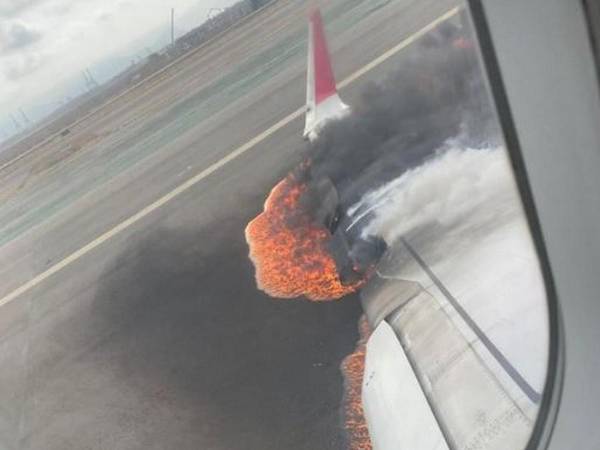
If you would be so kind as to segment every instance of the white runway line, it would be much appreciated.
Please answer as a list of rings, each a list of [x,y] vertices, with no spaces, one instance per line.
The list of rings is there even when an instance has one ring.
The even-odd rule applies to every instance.
[[[306,107],[301,107],[276,123],[269,128],[242,145],[217,162],[208,167],[137,213],[96,238],[51,267],[9,293],[0,299],[0,307],[4,306],[79,259],[116,235],[128,228],[192,187],[210,175],[266,139],[273,134],[304,114]],[[460,9],[456,6],[401,42],[353,73],[338,84],[339,88],[346,87],[414,42],[419,38],[438,25],[456,14]]]

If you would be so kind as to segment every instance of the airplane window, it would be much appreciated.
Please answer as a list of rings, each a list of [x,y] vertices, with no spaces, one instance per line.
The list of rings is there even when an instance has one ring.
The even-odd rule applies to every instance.
[[[406,51],[404,64],[380,86],[388,98],[398,91],[398,116],[387,115],[403,125],[405,115],[423,127],[422,131],[412,123],[398,135],[399,147],[406,157],[401,170],[363,195],[350,209],[350,228],[360,226],[359,238],[375,236],[384,238],[388,248],[375,267],[375,275],[360,294],[373,332],[368,342],[363,397],[365,413],[375,448],[435,448],[486,449],[525,448],[530,438],[540,406],[546,375],[549,336],[546,294],[537,257],[478,54],[478,46],[466,8],[462,9],[424,34],[420,41]],[[403,403],[420,402],[417,415]],[[412,131],[414,141],[405,141]]]
[[[174,0],[168,5],[158,0],[0,0],[0,448],[9,450],[120,449],[411,449],[526,449],[543,399],[549,349],[548,307],[538,259],[481,59],[468,8],[462,1],[330,0],[311,2],[292,0]]]

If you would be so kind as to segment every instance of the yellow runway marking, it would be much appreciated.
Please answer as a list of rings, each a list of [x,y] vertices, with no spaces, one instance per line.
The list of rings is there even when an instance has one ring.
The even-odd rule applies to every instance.
[[[236,149],[220,160],[200,172],[157,200],[79,249],[22,285],[0,299],[0,308],[33,288],[93,250],[116,235],[125,230],[198,183],[227,164],[240,156],[273,134],[304,114],[306,107],[301,107]],[[456,7],[450,10],[358,70],[346,78],[338,84],[339,88],[346,87],[414,42],[420,37],[457,13],[460,8]]]

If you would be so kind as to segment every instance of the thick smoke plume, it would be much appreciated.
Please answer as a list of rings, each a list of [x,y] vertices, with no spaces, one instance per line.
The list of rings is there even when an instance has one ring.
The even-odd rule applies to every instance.
[[[365,199],[368,193],[376,191],[415,168],[422,166],[448,148],[451,140],[463,146],[481,147],[488,136],[498,136],[497,130],[493,130],[493,111],[489,102],[475,48],[464,29],[448,23],[439,27],[406,51],[400,68],[382,82],[368,84],[357,102],[352,103],[352,114],[341,120],[332,122],[321,131],[318,139],[307,146],[305,162],[285,178],[292,181],[290,189],[281,189],[285,182],[271,192],[263,213],[250,223],[246,231],[251,257],[256,266],[258,286],[274,296],[288,298],[303,294],[313,299],[338,298],[359,286],[372,274],[376,263],[386,251],[390,237],[368,225],[376,218],[379,228],[388,227],[388,220]]]
[[[489,231],[520,217],[521,209],[517,192],[503,147],[485,148],[478,149],[450,147],[439,156],[416,168],[408,170],[402,175],[377,189],[369,192],[357,203],[351,207],[348,213],[354,222],[363,222],[361,229],[364,235],[380,235],[390,244],[413,230],[435,225],[435,233],[446,235],[451,232],[456,237],[465,235],[465,241],[474,236],[474,229]],[[369,214],[369,221],[361,220]]]
[[[459,136],[466,143],[481,142],[488,136],[497,134],[490,131],[493,126],[493,112],[488,100],[475,48],[462,29],[450,24],[445,24],[418,42],[407,54],[398,70],[382,83],[371,83],[362,93],[358,102],[352,104],[353,114],[344,120],[331,123],[323,129],[318,139],[307,150],[311,164],[308,176],[316,180],[326,177],[332,180],[337,189],[341,207],[343,211],[362,197],[365,193],[382,185],[432,157],[446,140]]]

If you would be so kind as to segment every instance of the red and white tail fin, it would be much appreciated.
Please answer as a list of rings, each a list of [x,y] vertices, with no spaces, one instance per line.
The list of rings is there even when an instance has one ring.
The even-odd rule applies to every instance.
[[[310,14],[309,23],[308,58],[307,83],[307,107],[304,137],[313,140],[318,136],[318,132],[326,122],[344,117],[350,112],[349,107],[343,103],[338,94],[332,68],[321,16],[319,9],[315,8]]]

